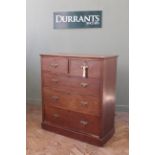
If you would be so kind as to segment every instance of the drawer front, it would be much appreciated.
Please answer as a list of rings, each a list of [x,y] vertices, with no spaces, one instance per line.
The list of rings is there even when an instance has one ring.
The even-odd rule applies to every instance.
[[[77,95],[73,95],[57,92],[55,91],[51,92],[48,88],[44,88],[44,100],[45,106],[50,107],[58,107],[63,109],[67,109],[73,111],[82,113],[87,114],[98,116],[100,115],[100,103],[99,98],[91,96]]]
[[[97,134],[97,136],[100,132],[99,125],[99,117],[91,116],[78,113],[73,112],[71,111],[67,111],[57,108],[45,108],[45,120],[53,124],[63,127],[68,128],[75,131],[79,131],[88,133]]]
[[[75,95],[83,95],[96,97],[100,97],[100,93],[99,90],[93,89],[84,88],[76,87],[78,88],[73,87],[59,86],[55,87],[48,87],[51,92],[58,92],[66,94]],[[47,88],[46,86],[45,88]]]
[[[47,57],[42,57],[42,70],[44,71],[48,71],[54,74],[59,74],[59,73],[63,74],[67,74],[68,72],[68,60],[67,58],[57,57],[51,57],[45,56]]]
[[[101,61],[97,60],[87,59],[77,59],[73,58],[75,59],[72,58],[70,61],[70,75],[74,76],[83,77],[83,75],[86,75],[87,78],[100,78],[101,70]]]
[[[66,91],[70,92],[69,91],[74,93],[75,92],[81,94],[94,95],[98,95],[99,93],[100,85],[100,81],[97,79],[89,79],[79,78],[67,76],[59,76],[52,74],[51,74],[48,72],[44,72],[43,75],[44,80],[44,84],[42,84],[46,87],[55,88]],[[65,89],[67,90],[64,90]]]

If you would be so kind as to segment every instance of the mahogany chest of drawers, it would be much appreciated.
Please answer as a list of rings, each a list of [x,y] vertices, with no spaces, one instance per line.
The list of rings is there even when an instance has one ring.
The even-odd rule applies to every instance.
[[[42,128],[61,134],[67,136],[74,138],[93,144],[98,145],[102,145],[113,135],[114,131],[114,122],[115,100],[116,67],[117,56],[88,56],[54,55],[41,55],[41,65],[42,87]]]

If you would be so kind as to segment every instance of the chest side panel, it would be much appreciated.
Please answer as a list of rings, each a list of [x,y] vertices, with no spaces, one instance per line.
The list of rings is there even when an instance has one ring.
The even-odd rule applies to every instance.
[[[114,130],[114,122],[115,108],[116,94],[115,89],[116,91],[116,64],[117,60],[116,58],[113,58],[109,59],[105,59],[103,62],[103,71],[102,76],[103,80],[102,87],[102,118],[103,122],[102,127],[102,136],[103,136],[110,132]]]

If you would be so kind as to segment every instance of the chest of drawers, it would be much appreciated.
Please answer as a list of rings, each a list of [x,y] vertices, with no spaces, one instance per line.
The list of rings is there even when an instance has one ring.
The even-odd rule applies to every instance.
[[[46,55],[42,54],[41,57],[41,65],[42,87],[42,128],[70,137],[74,138],[93,144],[98,145],[102,145],[113,135],[114,131],[114,122],[115,100],[115,92],[116,74],[116,70],[117,56],[88,56],[54,55]]]

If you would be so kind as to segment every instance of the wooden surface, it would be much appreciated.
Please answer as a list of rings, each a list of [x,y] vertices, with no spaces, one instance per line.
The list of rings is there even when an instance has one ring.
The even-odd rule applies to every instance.
[[[79,57],[65,56],[42,55],[41,58],[42,85],[42,95],[43,113],[42,128],[54,132],[96,145],[102,145],[107,142],[107,140],[111,138],[114,132],[114,120],[115,98],[116,69],[116,64],[117,60],[116,57],[105,57],[101,59],[94,57],[89,58],[85,57]],[[81,106],[81,103],[86,103],[90,106]]]
[[[52,92],[47,88],[44,88],[44,96],[45,106],[52,107],[58,107],[62,109],[71,110],[76,112],[87,113],[85,114],[95,115],[99,116],[99,99],[97,97],[91,96],[81,95],[66,93],[61,93],[56,91],[56,90]],[[76,101],[75,99],[76,97]]]
[[[101,71],[100,69],[101,65],[101,61],[96,60],[94,59],[82,58],[78,59],[80,58],[71,58],[70,61],[70,67],[69,65],[70,70],[69,71],[71,72],[69,72],[71,76],[77,77],[81,77],[82,73],[82,71],[81,66],[84,65],[82,64],[86,62],[89,67],[88,72],[89,75],[87,76],[90,78],[100,78]]]
[[[51,107],[53,108],[45,107],[45,113],[46,121],[48,122],[52,122],[53,125],[57,125],[61,127],[70,129],[74,131],[94,134],[98,134],[100,133],[99,124],[99,118],[95,116],[87,115],[75,112],[68,110],[63,110],[59,108]],[[86,122],[87,124],[85,125],[82,123],[80,122]]]
[[[44,130],[40,126],[42,118],[41,110],[41,106],[32,105],[28,105],[27,108],[27,155],[128,155],[128,113],[126,112],[118,112],[116,113],[115,122],[115,133],[114,135],[104,146],[100,147],[96,146],[86,143],[70,138]]]
[[[60,53],[56,52],[58,53],[49,52],[51,53],[44,53],[39,55],[42,56],[53,56],[60,57],[58,56],[62,57],[63,56],[67,57],[82,58],[82,57],[85,58],[85,57],[88,58],[94,58],[98,59],[102,58],[100,59],[107,58],[105,59],[110,58],[119,57],[116,55],[106,55],[92,54],[88,53],[90,54],[80,53],[82,54],[71,52],[73,53],[67,53],[69,52],[63,53],[58,52]]]

